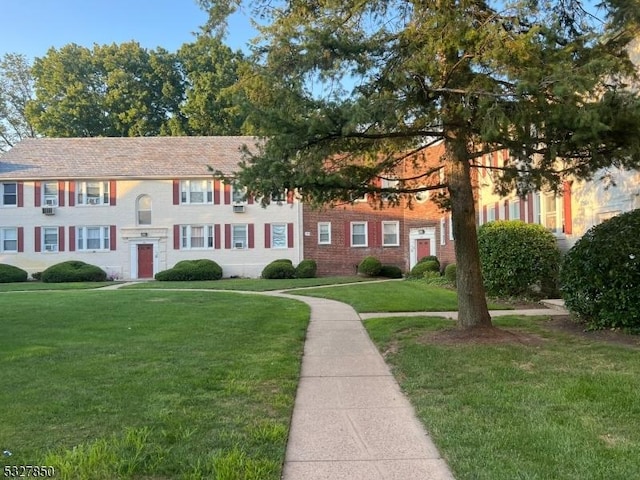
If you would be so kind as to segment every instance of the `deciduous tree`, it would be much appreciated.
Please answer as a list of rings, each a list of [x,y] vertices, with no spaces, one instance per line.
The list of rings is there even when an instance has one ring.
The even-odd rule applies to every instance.
[[[25,114],[26,105],[33,95],[33,79],[31,75],[31,66],[24,55],[9,53],[0,58],[0,151],[9,149],[17,142],[24,138],[35,136],[35,131]]]
[[[637,0],[603,0],[597,10],[580,1],[386,0],[346,0],[282,1],[198,0],[212,12],[208,27],[213,31],[225,32],[220,18],[242,5],[261,17],[260,35],[254,46],[254,66],[243,73],[240,84],[252,104],[248,120],[265,139],[264,145],[248,157],[240,178],[252,194],[268,197],[284,187],[298,188],[305,200],[321,203],[352,198],[363,193],[385,193],[372,178],[397,176],[396,166],[402,158],[412,158],[422,174],[401,180],[392,193],[409,195],[424,189],[447,187],[446,207],[451,209],[456,246],[459,323],[462,327],[486,327],[491,325],[481,278],[471,172],[480,167],[478,159],[487,152],[509,149],[511,162],[496,172],[501,190],[517,189],[521,194],[545,184],[555,186],[568,174],[587,179],[597,169],[610,165],[634,168],[640,164],[640,112],[638,96],[626,86],[636,73],[626,50],[637,31],[640,8]],[[445,152],[437,169],[421,165],[421,152],[435,141],[444,142]]]

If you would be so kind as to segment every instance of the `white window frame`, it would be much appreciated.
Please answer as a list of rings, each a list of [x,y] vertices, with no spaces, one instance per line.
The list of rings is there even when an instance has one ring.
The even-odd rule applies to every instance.
[[[58,207],[58,181],[46,181],[42,183],[41,189],[42,195],[42,205],[49,207]],[[56,193],[47,193],[47,188],[48,184],[49,186],[54,185],[52,190]]]
[[[245,198],[246,194],[246,188],[242,188],[234,185],[232,187],[232,203],[236,205],[241,205],[247,203]]]
[[[441,217],[440,222],[440,245],[445,245],[446,243],[446,221],[445,217]]]
[[[493,204],[487,206],[487,219],[486,223],[488,223],[496,220],[496,209],[495,204]]]
[[[110,250],[110,226],[101,225],[99,226],[80,226],[76,227],[76,245],[78,251],[106,251]],[[90,248],[88,245],[88,241],[98,239],[100,247],[96,248]],[[90,233],[94,237],[89,238]],[[97,229],[98,236],[95,235]]]
[[[0,252],[14,253],[18,252],[18,227],[0,227]],[[6,248],[6,242],[15,242],[15,249],[10,248]],[[7,238],[8,236],[14,238]]]
[[[180,230],[180,250],[209,250],[214,248],[215,242],[213,225],[193,224],[195,225],[181,225]],[[202,240],[202,246],[194,246],[194,241],[201,238]],[[202,236],[195,236],[194,233],[198,233],[199,228],[202,232]]]
[[[350,247],[363,248],[368,247],[368,222],[364,221],[357,222],[350,222]],[[358,237],[364,236],[364,243],[355,243],[354,240],[355,236],[354,227],[361,227],[365,228],[363,233],[357,233]]]
[[[509,219],[512,220],[522,220],[520,217],[520,199],[513,199],[509,201]]]
[[[288,225],[285,223],[272,223],[270,229],[270,244],[272,249],[284,249],[288,248]]]
[[[400,230],[398,221],[381,221],[382,235],[382,245],[386,247],[391,246],[400,246]],[[395,227],[395,232],[391,234],[385,232],[385,226],[391,226]],[[391,242],[387,242],[387,235],[395,235],[395,241]]]
[[[536,215],[535,216],[537,222],[546,228],[555,235],[563,235],[564,211],[563,196],[556,196],[553,192],[547,193],[541,192],[537,192],[535,196],[534,205]],[[550,218],[552,218],[555,217],[555,221],[553,226],[550,226]],[[549,209],[546,207],[552,207]]]
[[[331,232],[331,222],[318,222],[317,227],[318,225],[318,245],[329,245],[332,243]],[[326,236],[326,240],[322,239],[323,235]]]
[[[191,179],[189,180],[182,180],[180,183],[180,204],[196,205],[213,204],[213,180],[199,179]],[[202,201],[198,201],[194,200],[195,194],[202,194]]]
[[[88,181],[76,181],[76,205],[94,206],[109,205],[110,201],[109,199],[110,193],[109,186],[110,182],[108,181],[86,180]],[[97,184],[98,190],[99,192],[97,197],[95,196],[89,197],[88,192],[89,185],[94,185]]]
[[[18,182],[2,182],[0,185],[0,205],[4,207],[17,207],[18,203]],[[14,190],[13,194],[12,192],[7,193],[5,188],[9,185],[13,185]],[[6,203],[7,195],[15,198],[14,203]]]
[[[399,180],[395,179],[381,178],[381,188],[386,189],[384,188],[391,189],[397,189],[399,184]],[[389,201],[391,199],[397,196],[397,193],[389,192],[383,192],[381,195],[383,200]]]
[[[231,229],[231,235],[232,249],[248,249],[248,224],[232,224]],[[240,246],[238,245],[243,244]]]
[[[136,224],[140,226],[152,225],[152,200],[150,196],[145,194],[139,196],[136,200]],[[148,212],[148,222],[143,222],[141,216],[143,212]],[[141,204],[143,200],[148,200],[149,204],[149,208],[141,208]]]
[[[449,233],[449,240],[454,240],[453,227],[452,215],[450,213],[448,217]]]
[[[45,252],[58,252],[59,246],[59,227],[42,227],[42,239],[41,237],[42,244],[42,250]],[[55,236],[55,242],[46,242],[48,234],[50,236]]]

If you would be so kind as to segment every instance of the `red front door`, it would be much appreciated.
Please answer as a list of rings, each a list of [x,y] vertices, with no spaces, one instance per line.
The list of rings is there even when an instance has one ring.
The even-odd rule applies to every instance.
[[[427,256],[431,255],[430,250],[430,239],[416,239],[417,259],[415,260],[419,261],[423,258]]]
[[[149,244],[139,244],[137,247],[138,269],[138,278],[153,278],[153,245]]]

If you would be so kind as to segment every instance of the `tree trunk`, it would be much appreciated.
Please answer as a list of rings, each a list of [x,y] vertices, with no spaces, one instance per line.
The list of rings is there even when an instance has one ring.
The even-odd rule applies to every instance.
[[[482,281],[476,222],[475,208],[470,167],[467,157],[467,146],[462,142],[455,140],[450,140],[447,144],[445,165],[446,169],[455,244],[456,266],[456,278],[458,298],[458,325],[462,328],[487,328],[492,326],[485,295],[485,291]]]

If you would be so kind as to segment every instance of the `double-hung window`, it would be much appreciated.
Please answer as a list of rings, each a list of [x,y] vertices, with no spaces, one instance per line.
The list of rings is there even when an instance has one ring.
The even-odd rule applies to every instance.
[[[42,230],[42,240],[45,252],[57,252],[59,243],[59,229],[56,227],[44,227]]]
[[[382,221],[383,241],[383,246],[399,246],[399,222],[395,221]]]
[[[331,222],[318,222],[318,244],[323,245],[331,245]]]
[[[367,232],[367,222],[351,222],[351,246],[356,247],[365,247],[368,245]]]
[[[245,202],[245,196],[246,192],[245,189],[234,185],[232,188],[232,202],[235,204],[241,204]]]
[[[287,224],[271,224],[271,248],[287,248],[288,243],[287,234]]]
[[[42,204],[46,206],[58,206],[58,182],[43,182],[42,187]]]
[[[17,190],[17,183],[13,182],[7,182],[3,183],[0,183],[0,198],[3,206],[17,206],[17,197],[18,199]]]
[[[232,248],[237,249],[244,249],[248,247],[248,228],[246,224],[233,224],[232,227]]]
[[[183,180],[181,183],[181,203],[186,204],[213,204],[213,180]]]
[[[76,233],[77,243],[77,250],[81,251],[106,250],[110,249],[110,226],[87,226],[85,227],[77,227]]]
[[[516,220],[520,219],[520,200],[518,199],[514,199],[509,202],[509,219],[512,220]]]
[[[109,181],[81,181],[76,183],[76,194],[77,196],[76,201],[77,205],[109,205]]]
[[[17,228],[0,228],[0,251],[5,252],[18,252],[18,233]]]
[[[182,249],[197,249],[214,248],[214,229],[212,225],[183,225],[181,228],[181,245]]]

